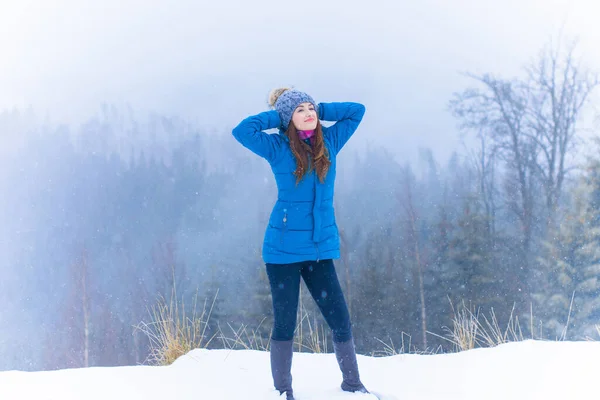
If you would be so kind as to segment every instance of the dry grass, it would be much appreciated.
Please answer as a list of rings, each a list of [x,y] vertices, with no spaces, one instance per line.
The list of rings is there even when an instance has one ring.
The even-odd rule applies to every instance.
[[[324,324],[320,322],[317,314],[311,316],[309,311],[304,302],[304,287],[302,287],[300,291],[298,319],[295,339],[296,337],[295,345],[298,352],[307,351],[311,353],[328,353],[328,345],[326,333],[326,328]],[[309,302],[312,298],[308,295]]]
[[[326,353],[328,347],[325,332],[325,327],[316,320],[316,317],[311,317],[307,311],[303,310],[299,317],[300,324],[296,335],[294,345],[298,352],[322,353]],[[270,347],[270,337],[264,337],[259,334],[260,327],[264,321],[264,318],[256,329],[250,329],[247,325],[242,324],[237,329],[228,324],[228,335],[219,326],[219,332],[218,339],[220,339],[224,348],[231,349],[243,349],[250,350],[269,351]],[[305,327],[309,331],[305,332]]]
[[[257,328],[251,330],[245,324],[241,324],[238,329],[234,329],[229,323],[227,324],[229,329],[233,335],[233,337],[226,336],[219,325],[219,338],[223,344],[223,348],[232,349],[238,349],[253,350],[266,351],[269,349],[270,339],[262,337],[259,333],[262,325],[265,319],[263,319]]]
[[[298,328],[298,334],[296,335],[297,339],[295,344],[300,352],[304,350],[313,353],[327,353],[328,346],[327,345],[327,338],[324,325],[318,322],[316,316],[311,317],[306,310],[304,310],[300,315],[300,320]],[[305,333],[305,324],[308,331]]]
[[[371,352],[371,355],[375,357],[382,356],[390,356],[402,354],[411,354],[430,355],[439,353],[441,350],[441,346],[434,350],[428,350],[430,349],[422,350],[418,349],[417,347],[412,345],[412,336],[402,331],[401,336],[401,343],[398,349],[391,338],[389,338],[389,344],[377,338],[374,338],[383,345],[383,350],[376,350]]]
[[[169,301],[160,296],[157,304],[149,310],[150,322],[142,322],[134,328],[147,336],[150,344],[150,352],[146,362],[156,365],[170,365],[178,358],[197,348],[205,348],[216,338],[220,340],[223,348],[268,351],[270,347],[270,338],[261,333],[261,328],[266,318],[261,321],[257,328],[251,329],[242,323],[237,330],[227,323],[229,335],[225,334],[219,325],[218,332],[210,337],[206,336],[208,323],[219,291],[209,306],[207,299],[203,303],[202,309],[198,310],[198,295],[196,294],[191,314],[187,313],[183,299],[179,302],[174,292]],[[518,318],[514,313],[515,307],[511,310],[506,326],[502,329],[493,308],[487,317],[477,310],[468,308],[463,302],[458,311],[450,302],[453,313],[452,327],[442,327],[446,333],[444,336],[431,332],[426,332],[452,344],[455,351],[463,351],[481,347],[493,347],[505,343],[525,340]],[[312,315],[300,300],[295,346],[299,352],[328,353],[327,327],[319,320],[318,315]],[[401,354],[437,354],[443,351],[441,346],[434,350],[421,350],[412,345],[412,337],[402,331],[400,348],[390,338],[388,343],[376,338],[383,346],[382,350],[370,352],[372,356],[389,356]],[[533,321],[533,312],[531,315],[531,338],[534,338]],[[566,325],[559,340],[565,340],[567,329]],[[600,337],[600,324],[594,327]]]
[[[465,307],[463,307],[456,313],[452,304],[452,308],[455,316],[452,321],[453,325],[452,329],[445,328],[452,339],[452,341],[456,349],[462,351],[475,348],[477,343],[476,339],[479,332],[480,325],[478,319],[478,315]]]
[[[294,346],[298,352],[322,353],[327,353],[328,349],[326,332],[327,328],[323,323],[319,321],[318,315],[312,315],[305,306],[301,296],[299,302],[299,307],[297,319],[297,327]],[[246,324],[241,324],[239,328],[232,327],[231,324],[227,324],[227,335],[219,326],[219,332],[218,339],[220,339],[224,348],[233,349],[241,349],[267,351],[270,349],[270,337],[265,337],[260,334],[260,329],[266,318],[264,318],[256,328],[250,329]]]
[[[523,341],[525,339],[521,329],[518,317],[514,315],[514,305],[507,322],[506,328],[502,329],[499,324],[494,311],[492,307],[490,314],[492,315],[490,319],[483,315],[485,325],[484,329],[481,329],[479,333],[479,342],[488,347],[492,347],[509,342]]]
[[[445,337],[428,331],[428,333],[452,343],[456,351],[463,351],[473,349],[477,347],[491,347],[510,342],[521,341],[525,340],[518,317],[514,313],[514,305],[505,328],[501,328],[493,308],[491,309],[489,317],[480,313],[479,310],[473,310],[469,308],[463,303],[461,307],[457,312],[451,302],[451,305],[454,315],[452,322],[452,328],[446,327],[442,328],[446,331]]]
[[[148,337],[150,345],[150,352],[146,362],[155,365],[169,365],[181,356],[196,348],[204,348],[208,346],[214,337],[206,338],[206,332],[210,317],[218,292],[207,311],[207,300],[204,301],[202,309],[198,310],[197,305],[198,295],[196,294],[190,317],[187,315],[184,300],[178,301],[174,291],[169,302],[161,296],[156,305],[149,310],[150,322],[142,322],[134,328]]]

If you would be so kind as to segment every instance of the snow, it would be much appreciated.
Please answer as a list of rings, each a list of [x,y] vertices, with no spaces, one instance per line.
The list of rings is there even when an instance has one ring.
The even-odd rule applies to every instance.
[[[536,399],[553,400],[599,398],[597,385],[600,354],[600,342],[550,342],[529,340],[451,354],[423,355],[407,354],[384,357],[358,356],[363,384],[372,391],[381,394],[383,400],[453,400]],[[164,367],[148,366],[100,367],[33,372],[15,371],[0,372],[0,399],[71,400],[143,399],[148,400],[202,400],[281,399],[273,389],[268,352],[248,350],[211,350],[197,349],[178,359],[174,364]],[[295,353],[293,367],[294,389],[297,400],[369,400],[374,398],[368,395],[343,393],[339,387],[341,376],[333,354]]]

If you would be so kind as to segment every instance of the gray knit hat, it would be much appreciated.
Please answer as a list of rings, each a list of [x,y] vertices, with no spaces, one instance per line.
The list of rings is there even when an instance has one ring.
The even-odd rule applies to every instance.
[[[311,96],[303,92],[294,89],[284,88],[280,88],[272,91],[269,97],[269,103],[279,114],[282,124],[283,130],[287,130],[292,117],[292,115],[295,110],[301,103],[308,102],[314,105],[318,113],[318,105]]]

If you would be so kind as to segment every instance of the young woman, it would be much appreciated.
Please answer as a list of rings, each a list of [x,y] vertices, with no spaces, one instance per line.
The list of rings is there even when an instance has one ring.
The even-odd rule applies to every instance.
[[[332,331],[335,354],[343,376],[341,387],[344,391],[369,393],[360,380],[348,310],[333,263],[340,255],[340,243],[333,203],[337,155],[357,128],[366,110],[362,104],[346,102],[317,104],[307,93],[287,88],[272,90],[268,101],[273,110],[246,118],[232,131],[233,135],[241,144],[269,162],[278,188],[278,197],[271,214],[264,238],[262,253],[270,283],[274,315],[274,325],[271,337],[270,359],[275,388],[289,400],[293,399],[291,370],[300,282],[302,278]],[[320,120],[336,122],[328,128],[322,126]],[[268,134],[262,131],[279,128],[279,134]]]

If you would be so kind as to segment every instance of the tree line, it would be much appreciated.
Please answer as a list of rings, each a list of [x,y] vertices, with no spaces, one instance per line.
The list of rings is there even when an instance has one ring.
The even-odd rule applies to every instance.
[[[32,110],[1,112],[0,127],[9,144],[2,153],[0,183],[2,213],[0,302],[3,306],[0,368],[38,369],[143,363],[148,355],[148,339],[134,330],[159,297],[181,296],[190,305],[194,296],[215,301],[207,335],[245,324],[268,340],[271,318],[269,291],[260,254],[262,238],[276,191],[268,165],[233,142],[230,135],[209,134],[183,120],[154,115],[141,120],[133,111],[104,106],[96,116],[78,127],[54,126],[38,120]],[[378,352],[384,343],[404,343],[408,337],[413,349],[452,349],[442,338],[459,304],[485,312],[492,310],[501,322],[516,314],[521,318],[523,331],[536,337],[582,339],[595,335],[595,325],[600,324],[600,255],[598,203],[600,199],[600,162],[595,141],[580,128],[599,77],[578,64],[573,47],[565,50],[546,47],[520,78],[507,79],[489,74],[471,76],[473,84],[447,102],[460,127],[477,139],[476,145],[440,164],[428,148],[421,151],[418,165],[402,164],[384,148],[373,147],[341,157],[335,207],[342,241],[342,258],[335,262],[353,318],[356,340],[360,353]],[[323,324],[310,301],[305,302],[306,310]],[[209,346],[224,345],[216,339]]]

